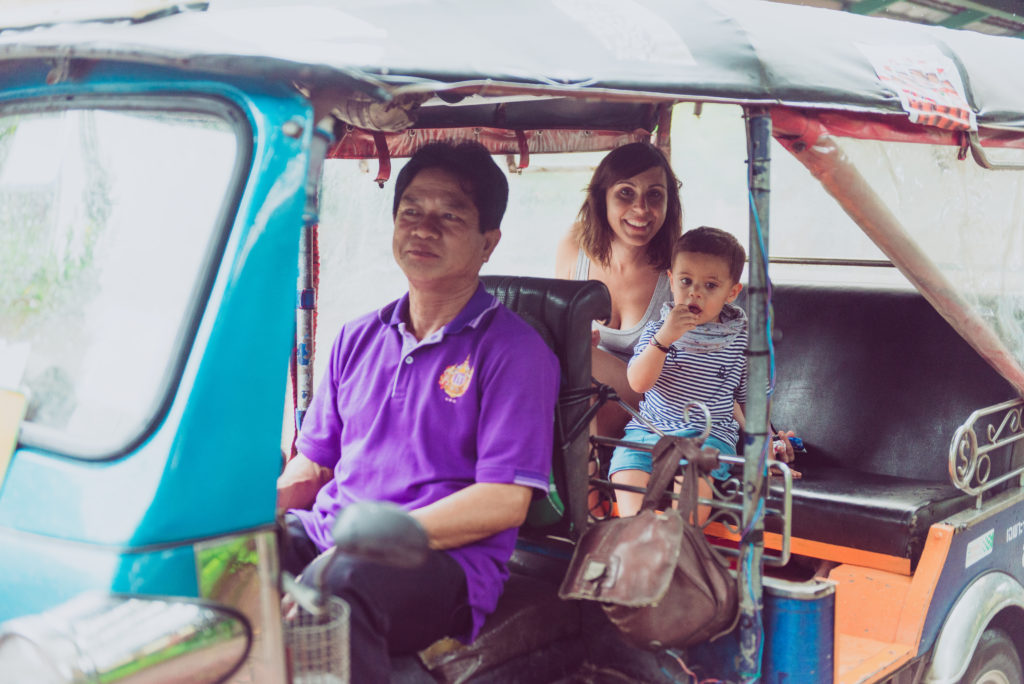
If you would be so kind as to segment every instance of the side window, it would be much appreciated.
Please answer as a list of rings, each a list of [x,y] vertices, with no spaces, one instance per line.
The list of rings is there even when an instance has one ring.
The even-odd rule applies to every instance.
[[[391,254],[392,206],[395,180],[407,159],[392,159],[391,179],[380,189],[373,181],[377,162],[333,159],[325,161],[319,200],[319,228],[320,292],[318,310],[316,377],[321,377],[324,359],[341,324],[403,295],[408,285]],[[532,154],[530,165],[521,174],[509,173],[509,202],[502,224],[502,240],[481,273],[547,277],[555,276],[555,253],[558,242],[571,227],[584,200],[586,187],[603,153]],[[495,159],[504,169],[504,160],[496,155]]]
[[[139,437],[156,414],[168,388],[175,382],[204,270],[223,221],[221,213],[235,175],[240,148],[236,126],[218,113],[222,108],[197,104],[196,111],[168,111],[152,99],[147,103],[121,109],[80,105],[64,110],[0,109],[0,306],[0,385],[22,389],[30,398],[22,439],[29,444],[81,456],[110,455]]]

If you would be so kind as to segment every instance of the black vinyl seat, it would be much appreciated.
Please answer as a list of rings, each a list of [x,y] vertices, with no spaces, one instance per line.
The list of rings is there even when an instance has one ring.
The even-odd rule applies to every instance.
[[[597,281],[575,281],[528,277],[500,276],[483,276],[485,288],[504,305],[521,316],[537,330],[557,355],[560,367],[560,398],[556,410],[552,468],[557,494],[564,507],[564,515],[554,516],[532,511],[526,527],[521,533],[530,536],[553,534],[575,539],[585,529],[587,518],[586,508],[588,437],[586,426],[579,424],[589,405],[589,400],[580,394],[591,386],[591,324],[594,319],[606,319],[610,314],[610,295],[605,285]]]
[[[514,661],[518,681],[547,681],[566,661],[566,649],[572,649],[572,639],[579,634],[582,620],[578,603],[558,600],[556,588],[561,577],[551,577],[551,566],[563,572],[572,546],[565,540],[578,538],[586,526],[587,459],[589,454],[588,425],[582,420],[590,403],[584,392],[591,384],[591,321],[609,317],[611,295],[601,282],[502,276],[483,276],[484,286],[502,303],[532,325],[556,353],[560,367],[560,398],[556,408],[552,464],[553,480],[561,512],[550,502],[554,497],[534,499],[527,522],[520,530],[520,541],[540,550],[538,567],[529,567],[532,558],[515,557],[512,574],[494,613],[489,616],[477,640],[467,647],[451,639],[441,640],[420,654],[420,661],[441,681],[486,681],[497,669]],[[550,562],[552,555],[565,555],[565,563]]]
[[[974,410],[1015,397],[1012,387],[988,365],[917,292],[840,287],[775,286],[772,298],[775,318],[776,390],[771,405],[774,426],[797,431],[809,451],[794,464],[804,477],[793,482],[792,536],[917,560],[930,525],[974,503],[949,483],[948,456],[952,435]],[[993,473],[1005,472],[1010,458],[1006,453],[993,459]]]
[[[970,506],[974,500],[964,495],[950,484],[832,467],[810,466],[802,470],[803,478],[793,481],[792,534],[796,537],[914,560],[918,558],[931,525]],[[777,486],[770,491],[777,497],[782,493]],[[768,529],[779,531],[769,523]]]

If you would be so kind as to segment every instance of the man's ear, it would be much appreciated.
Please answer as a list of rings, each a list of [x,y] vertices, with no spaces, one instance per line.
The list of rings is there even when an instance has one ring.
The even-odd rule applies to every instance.
[[[486,263],[497,245],[500,241],[501,237],[501,233],[500,229],[493,229],[483,233],[484,241],[483,256]]]
[[[736,283],[731,289],[728,297],[726,301],[729,302],[733,302],[737,297],[741,291],[744,286],[740,283]]]

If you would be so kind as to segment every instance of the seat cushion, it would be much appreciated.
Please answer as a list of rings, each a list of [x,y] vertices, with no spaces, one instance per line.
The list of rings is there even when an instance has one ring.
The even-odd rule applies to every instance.
[[[792,536],[915,560],[919,555],[931,524],[971,506],[974,498],[965,495],[948,483],[906,478],[833,467],[797,465],[804,477],[793,481]],[[774,477],[770,490],[770,506],[780,509],[781,483]],[[769,518],[767,528],[772,531],[778,531],[777,519]]]
[[[930,525],[974,503],[951,486],[948,471],[949,444],[957,429],[975,410],[1013,397],[1012,389],[950,326],[918,292],[843,286],[779,286],[773,288],[776,383],[770,411],[775,427],[795,430],[808,447],[794,466],[805,476],[794,482],[792,526],[793,536],[916,560]],[[992,473],[1006,471],[1007,455],[992,454]]]

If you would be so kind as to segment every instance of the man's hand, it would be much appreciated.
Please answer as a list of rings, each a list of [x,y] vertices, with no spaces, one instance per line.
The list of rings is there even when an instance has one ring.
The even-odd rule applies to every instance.
[[[310,507],[320,489],[333,475],[332,470],[319,465],[301,454],[297,455],[289,461],[277,481],[277,511],[282,512],[291,509],[306,509]]]

